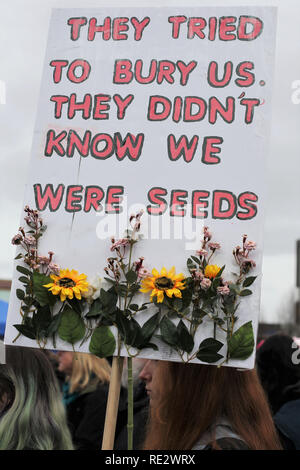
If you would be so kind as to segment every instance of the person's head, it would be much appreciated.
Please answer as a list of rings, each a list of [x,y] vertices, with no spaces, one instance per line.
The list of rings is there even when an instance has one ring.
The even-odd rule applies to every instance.
[[[291,336],[283,334],[275,334],[266,339],[257,352],[256,361],[257,370],[262,384],[268,397],[272,410],[274,413],[287,401],[288,391],[292,386],[300,382],[300,366],[299,362],[300,354],[299,348]]]
[[[150,398],[150,418],[147,435],[144,445],[144,449],[186,450],[191,449],[204,432],[214,424],[218,418],[227,418],[234,430],[246,443],[252,449],[276,449],[280,447],[266,399],[255,370],[240,371],[234,368],[197,364],[188,364],[164,361],[151,361],[147,362],[139,375],[146,383],[146,388]]]
[[[14,388],[12,381],[8,378],[2,375],[1,370],[1,364],[0,367],[0,419],[2,414],[3,414],[8,410],[12,403],[15,395]]]
[[[111,368],[107,360],[97,357],[94,355],[86,353],[63,351],[58,352],[58,370],[65,374],[70,385],[70,392],[81,391],[92,381],[94,383],[109,383],[111,374]]]
[[[50,362],[42,351],[22,347],[6,346],[6,365],[0,365],[0,403],[2,403],[2,413],[0,421],[0,450],[20,450],[24,449],[39,450],[68,450],[73,448],[70,432],[67,426],[66,416],[57,380]]]

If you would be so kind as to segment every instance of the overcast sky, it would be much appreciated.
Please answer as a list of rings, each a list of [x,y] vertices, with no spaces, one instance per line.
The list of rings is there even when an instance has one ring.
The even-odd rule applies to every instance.
[[[276,322],[286,315],[284,311],[286,305],[295,293],[296,249],[296,241],[300,236],[300,219],[299,212],[300,190],[299,178],[300,174],[300,104],[292,103],[292,85],[296,80],[300,80],[300,30],[299,26],[300,8],[299,0],[261,1],[190,1],[140,1],[134,2],[127,1],[125,6],[157,6],[188,5],[192,6],[215,5],[267,5],[278,6],[277,42],[273,100],[273,116],[271,126],[271,143],[267,166],[267,191],[263,272],[261,321]],[[6,90],[5,100],[0,86],[0,150],[1,169],[0,173],[1,193],[0,201],[1,217],[0,244],[0,279],[11,279],[14,249],[9,242],[18,228],[22,206],[24,186],[26,181],[40,85],[51,7],[79,7],[124,6],[124,2],[105,1],[51,0],[1,0],[0,13],[0,84],[4,82]]]

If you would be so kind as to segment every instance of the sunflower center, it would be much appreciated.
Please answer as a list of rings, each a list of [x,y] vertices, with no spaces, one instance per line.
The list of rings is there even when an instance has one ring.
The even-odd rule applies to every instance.
[[[156,278],[155,284],[156,288],[163,290],[165,290],[170,289],[174,287],[174,284],[171,279],[165,276],[164,276],[157,279]]]
[[[65,277],[66,278],[61,278],[58,282],[60,287],[71,288],[75,286],[76,284],[72,279]]]

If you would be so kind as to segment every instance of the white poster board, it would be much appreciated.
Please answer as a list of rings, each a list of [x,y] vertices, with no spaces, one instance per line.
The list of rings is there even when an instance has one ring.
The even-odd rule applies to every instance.
[[[207,226],[221,246],[214,260],[220,267],[225,264],[228,274],[234,268],[232,251],[245,233],[258,244],[255,256],[257,280],[251,296],[244,299],[239,308],[239,323],[251,320],[256,332],[260,303],[261,266],[263,242],[263,216],[265,192],[265,170],[271,115],[271,99],[276,27],[276,9],[267,7],[184,7],[150,8],[54,9],[51,19],[32,149],[32,154],[24,203],[39,210],[48,228],[40,244],[40,252],[47,254],[50,249],[55,253],[54,261],[64,268],[75,269],[91,278],[98,274],[105,276],[103,269],[110,252],[110,236],[122,237],[130,214],[144,208],[142,227],[144,238],[136,247],[135,258],[143,256],[148,269],[176,266],[176,272],[186,273],[186,258],[199,249],[203,225]],[[16,336],[14,324],[19,323],[19,300],[12,295],[9,308],[5,344],[11,344]],[[148,350],[142,353],[145,357],[178,360],[166,347],[158,351]],[[33,347],[36,342],[21,336],[15,344]],[[253,354],[248,360],[233,362],[236,366],[253,367]],[[211,325],[206,323],[198,334],[204,338],[208,336]],[[18,272],[12,283],[12,293],[19,287]],[[62,341],[56,345],[57,349],[72,349]],[[80,350],[88,352],[88,344],[83,344]],[[148,317],[140,315],[141,324]]]

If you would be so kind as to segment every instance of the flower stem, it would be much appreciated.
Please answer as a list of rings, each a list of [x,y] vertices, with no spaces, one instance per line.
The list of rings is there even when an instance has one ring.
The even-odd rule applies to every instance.
[[[128,373],[128,419],[127,424],[128,446],[128,450],[133,450],[133,431],[134,427],[133,418],[133,387],[132,366],[132,358],[128,357],[127,361]]]

